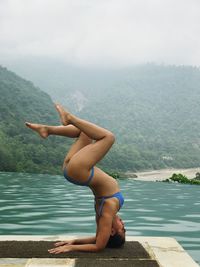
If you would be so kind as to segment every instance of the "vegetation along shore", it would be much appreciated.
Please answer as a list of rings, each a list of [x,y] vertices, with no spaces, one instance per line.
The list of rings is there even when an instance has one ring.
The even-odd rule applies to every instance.
[[[45,124],[56,125],[60,122],[54,107],[54,102],[59,102],[79,116],[111,130],[116,135],[116,142],[107,156],[98,166],[112,173],[136,172],[147,169],[153,170],[171,168],[193,168],[199,166],[200,158],[200,145],[199,141],[200,123],[199,117],[200,111],[199,99],[195,96],[200,94],[200,69],[196,67],[182,66],[165,66],[150,64],[146,64],[138,66],[133,66],[128,69],[124,69],[102,72],[97,70],[89,71],[62,66],[63,76],[50,75],[44,72],[36,71],[32,77],[21,72],[21,77],[1,66],[0,69],[0,171],[61,174],[61,167],[63,158],[70,146],[72,139],[51,136],[46,140],[40,139],[36,134],[32,134],[24,125],[25,120]],[[76,81],[71,77],[79,77]],[[41,87],[35,86],[33,82]],[[32,81],[25,80],[24,77]]]

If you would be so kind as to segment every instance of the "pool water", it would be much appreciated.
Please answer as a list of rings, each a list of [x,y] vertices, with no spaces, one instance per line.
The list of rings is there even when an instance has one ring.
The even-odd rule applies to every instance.
[[[81,235],[95,234],[94,198],[89,188],[77,186],[69,183],[61,176],[56,176],[39,174],[5,173],[0,173],[0,235],[54,235],[58,234]],[[122,192],[125,198],[125,202],[120,214],[124,221],[128,236],[162,236],[175,238],[193,258],[196,262],[200,263],[200,186],[177,184],[171,184],[159,182],[147,182],[130,179],[120,179],[119,181]]]

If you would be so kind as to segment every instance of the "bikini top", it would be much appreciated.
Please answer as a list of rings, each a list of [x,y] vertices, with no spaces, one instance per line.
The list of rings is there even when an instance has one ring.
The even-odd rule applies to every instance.
[[[116,198],[119,200],[119,209],[121,208],[124,202],[124,198],[122,194],[120,193],[122,192],[118,192],[114,194],[109,196],[96,197],[95,200],[99,199],[100,201],[100,205],[97,212],[100,217],[102,214],[103,207],[106,199],[113,198],[115,197]]]
[[[64,177],[70,182],[77,185],[84,186],[89,186],[90,183],[94,175],[94,167],[92,167],[90,176],[89,177],[87,181],[85,182],[80,182],[71,177],[67,175],[67,171],[65,167],[64,171]]]

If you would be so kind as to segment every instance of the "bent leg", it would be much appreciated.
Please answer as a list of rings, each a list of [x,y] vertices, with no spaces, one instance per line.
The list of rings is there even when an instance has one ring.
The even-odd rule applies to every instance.
[[[87,136],[87,135],[82,132],[81,133],[78,138],[75,142],[76,143],[73,143],[64,160],[63,166],[63,170],[64,169],[74,155],[80,150],[84,147],[92,143],[92,139]]]
[[[35,131],[43,138],[47,138],[50,135],[55,135],[64,136],[72,138],[75,138],[79,136],[81,131],[76,127],[72,125],[62,126],[52,126],[39,124],[35,124],[26,122],[26,126]]]
[[[78,128],[73,125],[61,126],[54,126],[44,125],[40,124],[26,123],[26,126],[35,131],[42,137],[45,138],[49,136],[50,135],[56,135],[74,138],[78,137],[78,139],[73,143],[64,160],[63,167],[64,168],[73,156],[75,154],[84,147],[92,143],[92,139],[82,132]]]
[[[80,131],[84,133],[89,137],[94,140],[96,140],[96,142],[88,145],[83,148],[76,153],[72,158],[70,162],[69,166],[71,170],[75,170],[80,173],[80,166],[84,168],[84,167],[89,171],[96,163],[100,161],[109,150],[113,144],[115,140],[114,135],[109,131],[85,120],[83,120],[65,111],[61,106],[57,105],[56,107],[61,116],[61,120],[71,124],[78,128]]]

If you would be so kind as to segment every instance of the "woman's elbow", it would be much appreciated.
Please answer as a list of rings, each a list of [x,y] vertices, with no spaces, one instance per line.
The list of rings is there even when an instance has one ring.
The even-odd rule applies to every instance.
[[[96,246],[95,251],[98,252],[99,252],[105,249],[106,246],[105,245],[101,245],[97,244],[99,245],[96,244],[95,248]]]

